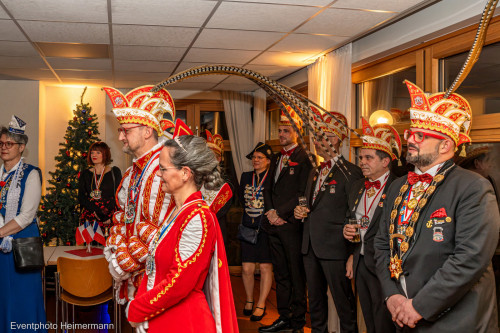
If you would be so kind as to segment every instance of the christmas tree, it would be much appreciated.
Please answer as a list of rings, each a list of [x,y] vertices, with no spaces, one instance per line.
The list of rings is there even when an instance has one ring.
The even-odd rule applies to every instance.
[[[60,143],[59,154],[54,158],[57,162],[55,172],[49,172],[51,178],[46,193],[42,198],[40,210],[40,227],[43,241],[46,245],[50,243],[54,245],[73,245],[75,241],[75,231],[79,224],[80,212],[78,201],[78,187],[80,172],[88,167],[87,162],[87,154],[91,144],[99,140],[97,136],[99,134],[97,116],[93,114],[89,103],[83,104],[83,97],[87,88],[85,88],[82,94],[80,102],[73,111],[74,117],[69,122],[64,139],[64,143]]]

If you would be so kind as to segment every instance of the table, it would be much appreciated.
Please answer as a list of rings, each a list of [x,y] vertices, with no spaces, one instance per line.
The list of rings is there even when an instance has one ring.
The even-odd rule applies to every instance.
[[[57,260],[59,257],[63,257],[82,260],[87,260],[100,258],[105,256],[102,254],[84,257],[82,257],[66,252],[67,251],[81,249],[86,249],[86,246],[82,245],[83,246],[64,246],[48,247],[44,247],[44,259],[47,266],[57,265]]]

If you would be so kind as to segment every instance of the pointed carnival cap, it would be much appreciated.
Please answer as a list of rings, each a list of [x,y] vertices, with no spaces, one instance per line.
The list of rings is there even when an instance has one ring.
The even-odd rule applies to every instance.
[[[399,134],[396,129],[391,126],[387,124],[377,124],[372,127],[366,119],[362,118],[363,131],[363,135],[361,138],[363,142],[363,148],[379,150],[387,153],[394,160],[399,158],[401,154],[402,146],[401,140]]]
[[[24,134],[26,129],[26,122],[25,122],[17,116],[13,115],[11,120],[9,124],[9,129],[7,130],[11,133],[16,134]]]
[[[107,94],[113,105],[113,112],[121,125],[126,123],[140,124],[151,127],[156,130],[159,136],[163,136],[172,137],[171,130],[174,126],[175,112],[175,106],[172,98],[166,89],[161,89],[156,92],[152,93],[151,90],[154,86],[149,85],[136,88],[124,95],[115,88],[107,87],[102,88]]]
[[[302,130],[303,122],[292,107],[288,105],[285,106],[285,107],[293,121],[299,130]],[[292,125],[288,117],[281,111],[280,117],[279,126],[292,126]]]
[[[409,81],[405,80],[408,89],[411,97],[410,119],[411,125],[409,127],[430,130],[441,133],[451,138],[455,143],[457,147],[461,144],[471,142],[470,133],[472,118],[472,114],[470,106],[467,100],[463,97],[455,93],[450,94],[448,98],[445,98],[445,92],[441,92],[433,94],[424,93],[419,87]]]
[[[173,139],[174,138],[185,135],[194,135],[190,128],[180,119],[178,118],[175,123],[175,127],[173,135]]]
[[[347,124],[347,118],[343,114],[336,112],[330,112],[335,118],[326,113],[321,113],[315,106],[310,106],[314,113],[315,120],[319,122],[319,127],[326,133],[332,133],[336,135],[341,141],[348,137]]]
[[[223,155],[224,145],[222,136],[219,134],[214,134],[213,136],[209,130],[205,130],[206,135],[207,145],[212,151],[220,156],[222,156]]]

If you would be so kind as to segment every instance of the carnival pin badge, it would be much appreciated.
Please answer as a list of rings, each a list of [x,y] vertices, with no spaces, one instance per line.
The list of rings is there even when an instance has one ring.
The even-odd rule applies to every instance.
[[[452,221],[451,217],[447,216],[447,214],[445,208],[441,208],[433,212],[430,216],[430,220],[426,223],[426,227],[431,229],[433,225],[440,225],[445,223],[446,222],[448,223]]]
[[[386,197],[386,196],[385,192],[384,195],[383,193],[379,202],[378,206],[382,208],[383,206],[383,202]]]
[[[292,175],[294,175],[294,169],[293,167],[298,165],[298,163],[297,162],[289,161],[288,165],[290,168],[289,174]]]
[[[336,193],[335,192],[335,187],[337,183],[335,180],[333,180],[328,183],[331,195],[332,194]]]
[[[433,230],[433,241],[438,242],[442,242],[444,240],[443,231],[443,227],[434,227]]]

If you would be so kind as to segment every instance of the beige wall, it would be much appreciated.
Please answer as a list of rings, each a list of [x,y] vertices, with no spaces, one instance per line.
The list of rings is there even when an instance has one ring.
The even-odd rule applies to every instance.
[[[28,163],[41,167],[44,183],[42,187],[44,192],[48,185],[49,171],[55,171],[56,163],[55,158],[59,152],[59,144],[63,142],[69,120],[73,118],[73,111],[79,103],[84,87],[80,86],[47,86],[37,81],[0,80],[0,108],[1,112],[0,125],[8,126],[12,115],[15,114],[28,123],[26,132],[29,137],[29,142],[24,155]],[[117,130],[119,125],[111,110],[112,106],[104,91],[99,88],[88,87],[82,102],[90,104],[93,113],[97,115],[99,124],[100,139],[110,146],[114,165],[120,168],[123,173],[131,164],[131,157],[122,152],[122,145],[118,140]],[[214,92],[171,91],[172,97],[179,99],[220,99],[220,92]],[[130,89],[123,89],[126,94]]]
[[[59,152],[60,147],[59,144],[63,142],[68,125],[69,120],[73,118],[73,111],[80,102],[81,97],[84,87],[72,87],[46,86],[40,85],[40,101],[42,102],[39,109],[40,113],[40,149],[45,151],[41,152],[40,160],[42,161],[44,181],[43,189],[48,185],[49,171],[55,171],[56,164],[55,157]],[[105,125],[105,104],[104,93],[98,88],[88,88],[83,99],[83,103],[89,103],[93,113],[97,115],[99,123],[100,138],[104,139],[106,134]]]
[[[13,113],[27,123],[26,129],[26,133],[29,139],[28,144],[24,153],[25,161],[36,166],[39,166],[38,147],[39,119],[38,118],[39,94],[39,81],[26,81],[0,80],[0,125],[8,127],[10,121]]]

